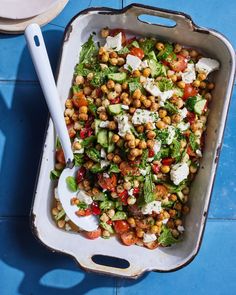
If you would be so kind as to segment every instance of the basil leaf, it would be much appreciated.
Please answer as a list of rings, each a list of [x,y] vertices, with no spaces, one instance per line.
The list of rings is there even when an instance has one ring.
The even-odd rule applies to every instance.
[[[152,180],[152,177],[151,173],[147,175],[146,176],[144,183],[143,191],[144,195],[144,199],[145,203],[149,203],[155,200],[154,188],[155,188],[154,184]]]
[[[120,171],[119,167],[115,164],[111,164],[108,172],[111,173],[119,173]]]
[[[66,182],[68,187],[72,192],[76,192],[78,188],[77,183],[75,178],[71,176],[69,176],[66,178]]]
[[[50,174],[50,178],[51,180],[55,180],[59,179],[60,175],[62,171],[60,170],[55,170],[55,169],[51,171]]]
[[[171,230],[166,227],[163,227],[163,230],[159,238],[158,237],[158,241],[161,245],[165,246],[169,246],[178,242],[181,241],[181,240],[174,238],[171,232]]]
[[[154,160],[160,160],[160,159],[169,157],[170,149],[167,147],[161,147],[160,151],[154,156]]]
[[[90,111],[92,114],[93,115],[96,117],[97,115],[96,111],[97,113],[97,106],[95,104],[91,103],[88,105],[89,112]]]

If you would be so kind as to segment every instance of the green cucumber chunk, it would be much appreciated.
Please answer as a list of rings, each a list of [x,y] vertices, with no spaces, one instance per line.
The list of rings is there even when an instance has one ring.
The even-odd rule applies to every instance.
[[[194,106],[194,112],[199,115],[201,115],[205,107],[207,101],[206,99],[202,99],[202,100],[197,101]]]
[[[116,82],[120,82],[119,83],[124,81],[125,79],[126,81],[127,75],[125,72],[120,72],[118,73],[112,73],[108,74],[108,79],[110,79]]]
[[[112,131],[109,131],[108,134],[108,148],[107,152],[110,153],[114,151],[115,147],[115,145],[113,141],[112,142],[112,138],[114,134]]]
[[[97,142],[102,146],[106,148],[108,147],[108,134],[107,130],[100,130],[97,135]]]
[[[108,106],[108,110],[111,115],[117,115],[121,113],[122,111],[122,109],[121,104],[113,104]]]
[[[101,129],[99,126],[102,121],[98,119],[95,119],[95,132],[96,136]]]

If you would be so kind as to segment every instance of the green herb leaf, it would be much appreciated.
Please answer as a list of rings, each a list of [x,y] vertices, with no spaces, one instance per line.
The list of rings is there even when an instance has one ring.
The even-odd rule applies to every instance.
[[[135,40],[130,44],[134,47],[139,48],[139,44],[137,40]]]
[[[107,194],[103,192],[99,192],[99,193],[94,196],[93,195],[93,200],[98,201],[106,201],[108,198]]]
[[[127,219],[127,214],[126,213],[121,211],[117,211],[113,217],[110,219],[113,221],[119,220],[123,220]]]
[[[87,147],[96,140],[96,137],[97,136],[93,135],[92,136],[85,138],[81,143],[83,147]]]
[[[196,141],[197,138],[196,137],[194,134],[195,133],[191,133],[189,137],[189,141],[191,149],[195,152],[199,147],[199,145]]]
[[[112,173],[119,173],[120,171],[119,167],[115,164],[112,163],[110,166],[109,171],[107,172]]]
[[[130,93],[133,94],[133,92],[137,89],[141,89],[142,88],[142,84],[139,82],[135,81],[133,82],[129,82],[128,84]]]
[[[111,225],[110,225],[105,222],[100,222],[100,226],[106,230],[110,233],[113,234],[114,232],[114,231]]]
[[[97,49],[93,40],[93,36],[91,34],[87,42],[82,45],[82,48],[80,54],[80,63],[84,63],[89,64],[93,59],[93,58],[97,52]]]
[[[99,206],[101,210],[107,210],[113,208],[114,208],[114,202],[113,201],[105,200],[106,201],[102,201]]]
[[[162,201],[162,205],[161,203],[162,208],[172,208],[175,202],[173,201]]]
[[[76,65],[75,70],[75,74],[78,75],[82,75],[80,76],[86,77],[91,71],[90,69],[86,68],[84,64],[82,63],[80,63]]]
[[[74,153],[74,158],[75,166],[81,166],[84,162],[84,155],[82,154]]]
[[[171,157],[174,158],[178,158],[181,154],[180,152],[181,146],[180,142],[178,140],[174,139],[172,143],[170,148],[171,150]]]
[[[80,203],[76,206],[80,209],[87,209],[88,207],[88,205],[87,204],[83,202],[78,202]]]
[[[160,151],[154,156],[154,160],[160,160],[160,159],[169,157],[170,149],[167,147],[161,147]]]
[[[124,47],[120,50],[118,52],[119,55],[126,54],[127,54],[131,51],[127,48],[129,47],[124,46],[126,47]]]
[[[96,111],[97,113],[97,106],[95,104],[91,103],[89,103],[88,108],[89,110],[92,114],[93,115],[96,117],[97,115]]]
[[[72,87],[72,91],[73,95],[79,92],[81,89],[79,85],[75,85],[73,86]]]
[[[165,246],[169,246],[176,243],[180,241],[179,239],[174,238],[171,232],[171,230],[166,227],[163,227],[163,230],[159,238],[158,237],[158,241],[161,245]]]
[[[60,141],[58,137],[56,139],[56,149],[60,149],[62,147]]]
[[[152,176],[151,173],[147,175],[146,176],[144,183],[143,191],[144,195],[144,199],[145,203],[149,203],[155,200],[155,196],[154,191],[155,186],[152,180]]]
[[[66,178],[66,182],[68,187],[72,192],[76,192],[78,189],[77,183],[75,178],[71,176],[69,176]]]
[[[143,50],[146,56],[149,52],[150,52],[154,50],[155,48],[156,41],[153,39],[148,38],[146,39],[142,42],[139,43],[140,46]]]
[[[62,171],[58,170],[55,170],[55,169],[51,171],[50,174],[50,178],[51,180],[55,180],[59,179],[60,175]]]
[[[59,213],[54,217],[56,221],[57,221],[64,217],[66,213],[65,212],[63,208],[60,212],[59,210]]]
[[[139,167],[143,169],[146,168],[147,164],[148,153],[148,149],[145,149],[142,154],[141,162]]]
[[[87,156],[91,159],[96,162],[99,162],[101,158],[99,151],[98,151],[94,148],[90,148],[90,149],[86,151]]]
[[[162,144],[167,144],[167,142],[166,142],[169,135],[168,131],[165,129],[161,130],[154,130],[156,131],[157,139],[161,140]]]
[[[177,107],[176,107],[171,103],[168,101],[166,101],[164,105],[164,108],[172,115],[178,113],[178,111]]]
[[[173,89],[173,83],[170,79],[166,78],[162,78],[159,82],[158,80],[158,86],[159,88],[162,92],[167,91]]]

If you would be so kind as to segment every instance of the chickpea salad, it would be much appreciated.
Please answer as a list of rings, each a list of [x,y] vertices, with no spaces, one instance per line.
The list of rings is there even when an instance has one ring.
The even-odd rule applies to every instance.
[[[92,232],[82,231],[71,222],[64,212],[57,195],[56,182],[66,165],[64,156],[59,140],[56,146],[56,161],[55,168],[51,173],[51,179],[55,180],[55,193],[52,214],[59,228],[80,232],[90,239],[101,237],[106,239],[116,235],[123,244],[128,246],[134,244],[152,249],[161,246],[166,247],[181,241],[184,233],[184,217],[190,210],[188,204],[190,185],[197,172],[202,155],[209,103],[212,99],[211,91],[216,86],[209,80],[209,74],[220,68],[219,61],[204,56],[194,49],[186,48],[180,45],[161,41],[157,38],[128,37],[124,30],[103,28],[100,32],[104,42],[95,43],[93,33],[82,46],[79,61],[75,68],[73,84],[70,97],[66,100],[64,115],[74,154],[75,164],[78,168],[76,177],[68,177],[66,181],[69,189],[75,193],[70,204],[79,208],[75,214],[79,216],[97,215],[99,222],[99,228]]]

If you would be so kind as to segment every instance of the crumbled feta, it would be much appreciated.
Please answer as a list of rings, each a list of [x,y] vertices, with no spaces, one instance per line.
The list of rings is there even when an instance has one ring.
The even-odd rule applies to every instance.
[[[142,61],[139,68],[140,70],[144,69],[148,67],[148,62],[149,61],[146,60]]]
[[[66,231],[70,231],[72,229],[70,225],[67,223],[65,225],[65,229]]]
[[[130,70],[133,71],[139,68],[142,62],[141,59],[133,55],[128,54],[126,58],[126,64],[124,65],[124,69]]]
[[[110,177],[108,173],[103,173],[103,177],[105,178],[109,178]]]
[[[154,157],[151,157],[150,159],[150,156],[147,160],[148,163],[149,161],[149,163],[153,161],[154,159]]]
[[[144,215],[151,214],[152,214],[152,212],[158,213],[158,215],[161,211],[162,210],[161,203],[160,201],[154,201],[152,202],[151,202],[145,205],[141,208],[141,210]]]
[[[143,109],[136,109],[136,110],[132,118],[132,122],[134,125],[138,125],[143,124],[150,122],[152,123],[158,120],[158,116],[157,112],[153,112]]]
[[[161,146],[161,141],[157,140],[156,139],[153,147],[153,149],[156,155],[160,150]]]
[[[110,50],[118,51],[122,49],[122,33],[117,34],[116,36],[112,37],[113,36],[108,36],[106,39],[106,44],[104,46],[105,49]]]
[[[146,176],[146,175],[148,172],[148,170],[146,169],[141,169],[139,170],[141,174],[141,175]]]
[[[106,156],[106,153],[104,149],[105,148],[102,148],[100,154],[102,159],[103,157],[105,160]]]
[[[179,185],[182,181],[188,177],[189,173],[189,168],[187,164],[188,163],[178,163],[174,165],[173,165],[170,172],[170,177],[173,182],[175,185]]]
[[[169,91],[162,92],[160,93],[159,98],[159,102],[160,106],[164,106],[166,100],[170,98],[171,98],[174,93],[174,91],[172,90],[167,90]]]
[[[121,108],[125,110],[129,110],[129,106],[127,105],[123,105],[122,103]]]
[[[100,163],[101,168],[107,167],[110,163],[109,161],[105,160],[101,160]]]
[[[84,152],[84,148],[82,148],[78,150],[74,150],[73,152],[77,154],[83,154]],[[82,143],[83,140],[81,139],[75,138],[74,142],[77,142]]]
[[[54,190],[54,196],[56,200],[59,200],[58,192],[58,188],[56,187]]]
[[[170,218],[165,218],[167,219],[163,219],[162,222],[163,224],[167,224],[167,223],[169,219]]]
[[[143,238],[143,242],[145,243],[149,243],[155,241],[157,238],[155,234],[152,234],[144,233]]]
[[[117,133],[122,137],[123,137],[127,134],[125,133],[132,133],[131,130],[131,125],[128,120],[128,116],[125,114],[117,116],[115,118],[116,122],[117,120],[119,132]]]
[[[180,131],[187,131],[185,130],[189,129],[190,125],[189,121],[188,123],[182,122],[180,122],[177,126],[178,129],[180,129]]]
[[[220,65],[218,61],[210,58],[202,58],[201,57],[195,66],[196,67],[196,71],[200,73],[203,73],[207,75],[216,70],[218,70]]]
[[[102,121],[99,125],[99,127],[103,128],[107,128],[109,124],[109,121]]]
[[[88,205],[92,204],[93,200],[93,199],[82,191],[80,191],[77,193],[77,197],[81,203],[82,202],[83,202]]]
[[[177,228],[178,231],[182,233],[183,231],[184,233],[184,229],[185,230],[183,226],[179,225]]]
[[[128,191],[128,195],[133,196],[134,189],[133,188],[129,190]]]
[[[187,117],[188,110],[186,109],[188,108],[182,108],[184,109],[180,109],[179,112],[178,112],[181,117],[181,121],[182,120]]]
[[[181,72],[182,81],[188,84],[192,83],[195,79],[196,81],[196,76],[195,67],[193,63],[188,63],[187,68],[182,74]]]
[[[201,150],[197,149],[196,152],[197,156],[202,157],[202,153]]]
[[[175,132],[176,130],[174,126],[168,126],[167,128],[168,136],[166,140],[167,144],[170,145],[173,141],[175,136]]]
[[[70,220],[68,216],[66,215],[65,217],[65,221],[69,221]]]

